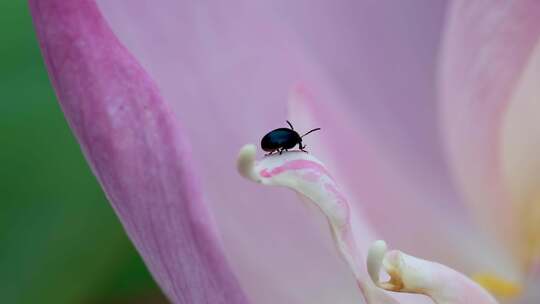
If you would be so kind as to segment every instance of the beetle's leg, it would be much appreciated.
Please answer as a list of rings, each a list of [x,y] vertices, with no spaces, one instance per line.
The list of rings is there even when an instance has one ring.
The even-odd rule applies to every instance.
[[[265,156],[269,156],[273,154],[276,150],[272,150],[274,151],[271,151],[265,154]]]
[[[304,149],[308,146],[306,145],[302,145],[300,142],[299,147],[300,145],[300,150],[306,153],[310,153]]]
[[[284,149],[282,148],[278,150],[280,155],[281,155]]]

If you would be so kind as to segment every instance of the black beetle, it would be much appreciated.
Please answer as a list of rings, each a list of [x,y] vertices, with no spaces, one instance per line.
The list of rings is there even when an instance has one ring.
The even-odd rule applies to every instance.
[[[270,152],[265,155],[270,155],[277,151],[280,155],[284,151],[288,151],[288,149],[292,149],[297,144],[299,145],[299,149],[304,152],[308,152],[305,150],[306,146],[302,144],[302,138],[312,132],[320,130],[320,128],[313,129],[301,136],[295,131],[292,125],[289,121],[286,121],[290,128],[279,128],[272,131],[267,134],[262,138],[261,143],[261,147],[265,152]]]

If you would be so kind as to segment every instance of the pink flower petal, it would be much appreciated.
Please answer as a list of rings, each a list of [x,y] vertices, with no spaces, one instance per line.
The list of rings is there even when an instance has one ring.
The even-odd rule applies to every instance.
[[[193,173],[190,153],[180,127],[152,81],[138,63],[118,41],[102,18],[93,0],[36,0],[29,3],[47,66],[64,112],[88,160],[128,233],[154,276],[173,303],[247,303],[245,298],[227,264],[211,218],[207,211]]]
[[[261,194],[261,189],[247,185],[232,172],[227,164],[233,162],[237,148],[246,142],[258,140],[269,130],[282,126],[286,116],[286,98],[291,86],[304,81],[329,96],[337,87],[330,79],[340,70],[339,84],[346,78],[349,103],[370,102],[364,109],[366,114],[374,111],[381,120],[375,129],[385,131],[382,134],[393,134],[395,130],[413,134],[412,129],[429,133],[417,141],[431,146],[434,126],[433,88],[427,85],[431,80],[439,26],[441,23],[442,5],[404,5],[405,15],[401,9],[389,9],[395,6],[335,6],[333,2],[297,3],[266,3],[250,1],[219,2],[217,1],[195,3],[191,1],[98,1],[115,32],[157,80],[165,96],[183,123],[194,145],[196,166],[201,169],[205,194],[213,204],[212,208],[222,233],[226,250],[249,296],[258,303],[323,303],[327,296],[340,287],[344,298],[358,296],[354,286],[347,282],[347,270],[340,266],[333,251],[324,247],[330,240],[313,243],[312,240],[321,238],[319,230],[312,229],[318,224],[312,219],[303,219],[304,211],[295,204],[295,198],[282,191]],[[298,34],[296,24],[288,24],[296,15],[308,24],[318,24],[309,35],[311,39],[324,30],[324,39],[317,41],[317,47]],[[334,54],[326,45],[324,59],[313,51],[339,36],[343,44],[337,44]],[[350,25],[338,23],[341,14],[333,15],[332,20],[321,14],[329,8],[347,14]],[[399,125],[403,117],[406,126],[412,126],[411,132],[393,127],[389,131],[383,127],[394,118]],[[396,110],[404,115],[386,115],[388,106],[380,106],[398,100]],[[395,62],[409,65],[415,69],[395,71]],[[422,161],[423,170],[431,171],[436,161]],[[419,113],[410,106],[413,100],[421,102],[423,111]],[[314,253],[307,259],[298,253],[299,247]],[[317,7],[317,18],[308,21],[310,8]],[[278,6],[294,9],[282,14]],[[395,152],[400,157],[421,156]],[[414,25],[415,31],[400,31]],[[438,148],[426,148],[426,155]],[[309,281],[302,270],[309,269]],[[406,50],[397,47],[405,41]],[[297,227],[291,234],[289,231],[291,225]],[[339,61],[339,66],[330,66],[332,62]],[[417,146],[407,145],[409,152]],[[384,64],[384,73],[377,65]],[[377,29],[372,37],[371,29]],[[403,136],[391,136],[396,140]],[[438,177],[445,174],[429,174]],[[305,7],[296,8],[299,3]]]
[[[286,213],[292,218],[302,212],[292,207],[294,200],[285,194],[272,192],[262,198],[256,188],[243,185],[224,164],[230,163],[240,145],[260,138],[265,132],[280,125],[286,114],[285,102],[290,86],[303,81],[320,90],[324,100],[337,90],[344,92],[342,102],[334,102],[333,107],[343,107],[347,104],[361,120],[367,121],[381,150],[390,151],[388,160],[396,171],[413,173],[406,178],[427,189],[435,189],[436,197],[447,197],[449,182],[439,143],[435,111],[433,77],[440,30],[443,22],[444,2],[389,4],[374,2],[291,1],[253,2],[209,2],[132,0],[128,1],[98,1],[116,33],[157,80],[165,96],[183,122],[196,150],[195,161],[203,176],[203,182],[225,241],[225,246],[244,286],[249,286],[251,297],[272,303],[289,300],[290,293],[300,293],[299,302],[307,292],[319,301],[329,284],[302,281],[297,269],[306,268],[331,269],[334,262],[326,263],[327,254],[308,261],[297,255],[291,245],[318,247],[304,243],[315,235],[304,222],[293,234],[280,235],[289,227],[280,220],[283,208],[292,208]],[[265,260],[269,266],[261,267],[259,260]],[[432,202],[423,196],[415,201]],[[291,278],[286,282],[273,276]],[[271,245],[261,246],[262,241]],[[343,275],[337,271],[335,277]]]
[[[533,0],[515,2],[497,1],[457,1],[453,3],[449,16],[442,57],[441,56],[442,69],[440,74],[441,106],[445,132],[449,154],[458,183],[467,201],[483,224],[511,248],[518,248],[516,224],[520,217],[512,206],[503,176],[501,159],[502,133],[502,123],[514,90],[521,76],[540,34],[540,2]]]

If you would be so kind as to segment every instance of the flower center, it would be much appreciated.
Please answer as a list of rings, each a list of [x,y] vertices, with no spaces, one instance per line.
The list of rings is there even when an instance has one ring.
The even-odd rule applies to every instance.
[[[479,273],[472,276],[472,279],[495,296],[501,299],[508,299],[513,298],[519,296],[522,292],[522,287],[520,284],[506,280],[496,275],[488,273]]]
[[[519,214],[519,244],[517,253],[522,265],[524,274],[528,272],[540,263],[540,200],[538,194],[534,199],[524,202],[518,206]],[[523,291],[523,287],[521,283],[508,280],[492,273],[477,273],[472,276],[472,279],[496,296],[501,299],[510,299],[522,295]]]
[[[519,211],[518,215],[520,219],[519,223],[519,240],[517,250],[518,257],[523,268],[523,273],[527,273],[540,262],[540,199],[536,195],[534,199],[524,202],[517,207]],[[522,295],[523,291],[523,287],[521,283],[509,280],[492,273],[476,273],[471,278],[487,290],[500,299],[510,299]]]

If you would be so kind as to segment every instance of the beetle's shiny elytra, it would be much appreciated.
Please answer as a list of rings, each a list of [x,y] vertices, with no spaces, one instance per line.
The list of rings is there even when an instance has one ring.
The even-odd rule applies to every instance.
[[[320,130],[320,128],[313,129],[301,136],[295,131],[292,125],[289,121],[286,121],[290,128],[279,128],[272,131],[267,134],[262,138],[261,143],[261,147],[265,152],[270,152],[265,155],[270,155],[277,151],[280,155],[284,151],[294,148],[294,146],[298,144],[300,150],[304,152],[308,152],[305,150],[306,146],[302,142],[302,138],[312,132]]]

